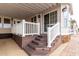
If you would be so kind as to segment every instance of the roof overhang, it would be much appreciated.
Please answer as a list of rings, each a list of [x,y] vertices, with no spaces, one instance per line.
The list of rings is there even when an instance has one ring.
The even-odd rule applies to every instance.
[[[18,18],[25,18],[36,14],[44,11],[48,9],[53,8],[59,4],[55,3],[1,3],[0,6],[0,15],[13,17]]]

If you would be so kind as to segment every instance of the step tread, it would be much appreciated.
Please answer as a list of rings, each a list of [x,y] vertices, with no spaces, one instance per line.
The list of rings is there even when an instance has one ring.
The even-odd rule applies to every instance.
[[[38,44],[42,43],[46,43],[48,42],[44,41],[32,40],[35,42],[40,43]]]
[[[47,40],[47,38],[42,37],[44,38],[36,37],[35,38],[35,39],[40,40]]]
[[[33,43],[31,43],[27,44],[34,48],[46,48],[46,46],[44,45],[37,45]]]
[[[45,45],[46,47],[47,43],[46,41],[40,41],[34,40],[31,42],[37,45]]]

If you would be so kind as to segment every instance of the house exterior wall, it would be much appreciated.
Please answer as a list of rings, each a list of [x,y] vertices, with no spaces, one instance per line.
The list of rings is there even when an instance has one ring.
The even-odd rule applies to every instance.
[[[60,6],[56,6],[58,7],[55,7],[51,9],[49,9],[45,11],[35,15],[30,17],[26,18],[26,21],[31,21],[31,18],[35,16],[36,16],[38,24],[39,22],[40,24],[40,30],[42,34],[47,33],[45,32],[44,31],[44,15],[45,15],[51,12],[57,11],[57,22],[60,22],[61,16],[60,18],[61,12]],[[40,18],[38,18],[38,15],[40,15]]]
[[[13,21],[15,20],[16,21],[20,20],[16,18],[13,18],[13,20],[11,18],[13,17],[8,17],[8,16],[0,16],[1,19],[1,24],[2,24],[2,26],[0,26],[0,32],[2,34],[2,33],[11,33],[11,28],[4,28],[4,18],[7,18],[10,19],[10,23],[12,28]],[[6,25],[6,27],[9,25]],[[21,19],[20,19],[21,20]]]

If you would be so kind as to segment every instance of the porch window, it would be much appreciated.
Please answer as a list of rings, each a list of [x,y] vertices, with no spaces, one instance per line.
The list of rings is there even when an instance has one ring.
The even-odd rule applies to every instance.
[[[33,22],[33,18],[31,18],[31,22]]]
[[[11,28],[11,26],[10,19],[8,18],[4,18],[4,28]]]
[[[6,18],[4,18],[4,24],[7,23],[5,24],[10,24],[10,19]]]
[[[44,15],[44,31],[47,32],[47,28],[49,25],[49,14],[45,14],[47,15]]]
[[[34,22],[36,23],[36,15],[34,18]]]
[[[50,18],[49,21],[50,19],[50,24],[51,26],[57,23],[57,11],[53,11],[55,12],[51,12],[50,14]]]
[[[36,17],[36,16],[32,18],[31,17],[31,22],[37,23],[35,22],[37,22]]]

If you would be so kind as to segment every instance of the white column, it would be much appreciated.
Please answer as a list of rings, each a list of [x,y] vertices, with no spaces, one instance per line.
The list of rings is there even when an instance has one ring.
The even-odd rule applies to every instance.
[[[22,37],[25,37],[25,20],[22,20]]]
[[[40,23],[38,23],[38,33],[40,36]]]

